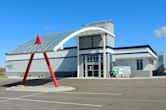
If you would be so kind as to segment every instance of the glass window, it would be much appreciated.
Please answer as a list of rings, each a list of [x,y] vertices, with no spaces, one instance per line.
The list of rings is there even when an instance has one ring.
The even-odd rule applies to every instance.
[[[103,70],[103,63],[101,63],[101,70]]]
[[[83,73],[85,73],[85,63],[83,63]]]
[[[92,62],[92,55],[90,55],[90,62]]]
[[[154,64],[154,63],[153,59],[149,59],[149,64],[155,65]]]
[[[98,65],[94,65],[94,70],[98,70]]]
[[[87,55],[87,62],[99,62],[99,55],[97,54],[91,54]],[[83,62],[85,58],[86,61],[85,57],[83,57],[83,58]]]
[[[142,59],[138,59],[137,62],[137,70],[143,70],[143,60]]]
[[[112,66],[115,66],[115,62],[112,62]]]
[[[85,55],[83,55],[83,62],[85,62]]]
[[[87,55],[87,62],[89,62],[89,55]]]
[[[103,62],[103,55],[101,53],[101,62]]]
[[[98,55],[96,55],[94,56],[95,62],[97,62]]]

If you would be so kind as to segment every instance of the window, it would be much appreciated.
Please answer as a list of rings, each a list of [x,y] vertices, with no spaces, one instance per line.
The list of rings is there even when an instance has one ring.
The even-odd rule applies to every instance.
[[[87,62],[98,62],[99,60],[99,59],[97,54],[90,54],[88,55],[87,56]],[[84,57],[83,56],[83,58],[84,58]],[[83,60],[84,62],[84,59]]]
[[[98,65],[94,65],[94,70],[98,70]]]
[[[155,65],[154,64],[154,63],[153,59],[149,59],[149,64]]]
[[[88,54],[87,57],[87,62],[90,62],[90,59]]]
[[[89,54],[90,60],[89,62],[93,62],[93,57],[94,56],[90,55]]]
[[[101,53],[101,62],[103,62],[103,55]]]
[[[112,66],[115,66],[115,62],[112,62]]]
[[[98,62],[98,55],[93,55],[93,62]]]
[[[85,73],[85,63],[83,63],[83,73]]]
[[[85,62],[85,55],[83,55],[83,62]]]
[[[142,59],[138,59],[137,62],[137,70],[143,70],[143,60]]]

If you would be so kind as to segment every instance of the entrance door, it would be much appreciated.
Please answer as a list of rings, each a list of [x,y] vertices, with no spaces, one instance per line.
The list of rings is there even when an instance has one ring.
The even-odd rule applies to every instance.
[[[93,65],[94,69],[94,77],[99,77],[99,65]]]
[[[82,55],[82,63],[83,61],[81,68],[82,66],[82,77],[103,77],[103,73],[102,62],[102,57],[103,59],[102,55],[98,54],[90,54],[86,55]]]
[[[91,65],[87,65],[87,67],[88,69],[87,68],[88,77],[99,77],[99,69],[97,64],[89,64]]]
[[[88,77],[92,77],[93,75],[93,65],[87,65],[88,67],[87,74],[88,72]]]

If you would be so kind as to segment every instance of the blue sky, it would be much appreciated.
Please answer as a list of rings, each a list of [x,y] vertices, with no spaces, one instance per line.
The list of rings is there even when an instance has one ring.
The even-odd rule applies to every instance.
[[[36,37],[37,33],[39,33],[42,35],[53,32],[76,29],[82,25],[93,21],[107,19],[112,19],[115,26],[115,32],[116,36],[115,43],[116,46],[128,46],[149,44],[154,50],[159,51],[165,51],[166,45],[166,0],[0,0],[0,36],[1,40],[0,47],[0,67],[5,65],[5,53],[9,52],[21,44]],[[68,45],[69,45],[73,42],[69,42]]]

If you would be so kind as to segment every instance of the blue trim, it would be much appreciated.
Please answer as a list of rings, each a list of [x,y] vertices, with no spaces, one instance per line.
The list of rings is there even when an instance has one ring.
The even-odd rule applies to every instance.
[[[76,58],[78,56],[71,56],[67,57],[53,57],[48,59],[57,59],[70,58]],[[19,60],[10,60],[6,62],[17,61],[26,61],[30,59],[21,59]],[[36,59],[32,59],[35,60],[43,60],[45,58],[34,58]]]
[[[135,46],[121,47],[116,47],[114,48],[110,46],[106,46],[106,48],[113,49],[114,50],[127,49],[141,48],[149,48],[157,57],[157,53],[152,49],[150,45],[141,45],[139,46]],[[79,50],[82,50],[95,49],[101,49],[104,47],[94,47],[92,48],[83,48]],[[75,49],[78,47],[73,47],[75,46],[71,47],[66,47],[63,49],[62,50]],[[14,55],[14,54],[7,54],[6,52],[6,55]],[[52,51],[47,51],[50,52],[54,52]],[[25,54],[29,54],[27,53],[22,53]],[[58,50],[58,51],[62,51],[60,50]],[[18,54],[15,54],[15,56],[16,55]],[[39,51],[38,53],[40,53]]]
[[[93,55],[102,54],[104,53],[90,53],[86,54],[79,54],[82,55]],[[109,54],[114,55],[112,53],[108,52],[106,52],[106,54]]]
[[[90,48],[81,48],[78,50],[83,50],[96,49],[102,49],[104,47],[92,47]]]
[[[141,48],[149,48],[157,57],[157,53],[152,49],[150,45],[141,45],[139,46],[135,46],[121,47],[116,47],[114,48],[110,46],[106,46],[106,48],[114,49],[114,50],[127,49]],[[83,48],[79,50],[82,50],[95,49],[102,49],[104,47],[94,47],[92,48]]]
[[[87,54],[79,54],[82,55],[93,55],[104,54],[102,53],[91,53]]]
[[[106,54],[118,55],[131,54],[140,54],[147,53],[153,56],[151,53],[147,52],[138,52],[126,53],[113,54],[109,52],[106,52]],[[89,53],[92,54],[104,54],[102,53]],[[80,54],[83,55],[90,55],[88,54]]]
[[[79,50],[83,50],[94,49],[103,49],[103,47],[92,47],[90,48],[82,48]],[[106,48],[114,49],[114,48],[110,46],[106,46]]]
[[[117,55],[130,54],[138,54],[147,53],[153,56],[151,53],[147,52],[133,52],[131,53],[124,53],[114,54],[112,55]]]
[[[112,55],[117,55],[130,54],[139,54],[146,53],[150,53],[148,52],[135,52],[131,53],[124,53],[114,54]]]
[[[147,53],[153,56],[151,53],[147,52],[133,52],[131,53],[124,53],[114,54],[112,55],[117,55],[130,54],[140,54]]]
[[[140,48],[149,48],[157,57],[157,53],[152,49],[150,45],[142,45],[138,46],[133,46],[121,47],[117,47],[113,48],[116,50],[121,49],[127,49]]]
[[[66,49],[76,49],[78,47],[74,46],[72,47],[64,47],[64,51]],[[63,49],[62,48],[62,50],[63,50]]]
[[[116,47],[113,49],[127,49],[138,48],[142,48],[149,47],[149,45],[141,45],[137,46],[132,46],[120,47]]]
[[[110,46],[106,46],[106,48],[113,49],[114,49],[114,48]]]
[[[118,55],[131,54],[138,54],[147,53],[152,55],[153,56],[151,53],[147,52],[139,52],[125,53],[113,54],[109,52],[106,52],[106,54]],[[67,57],[53,57],[48,59],[57,59],[70,58],[76,58],[78,56],[71,56]],[[19,61],[26,61],[30,59],[22,59],[20,60],[10,60],[6,62]],[[37,59],[32,59],[35,60],[43,60],[45,58],[35,58]],[[89,53],[92,54],[104,54],[102,53]],[[79,54],[82,55],[90,55],[88,54]]]

